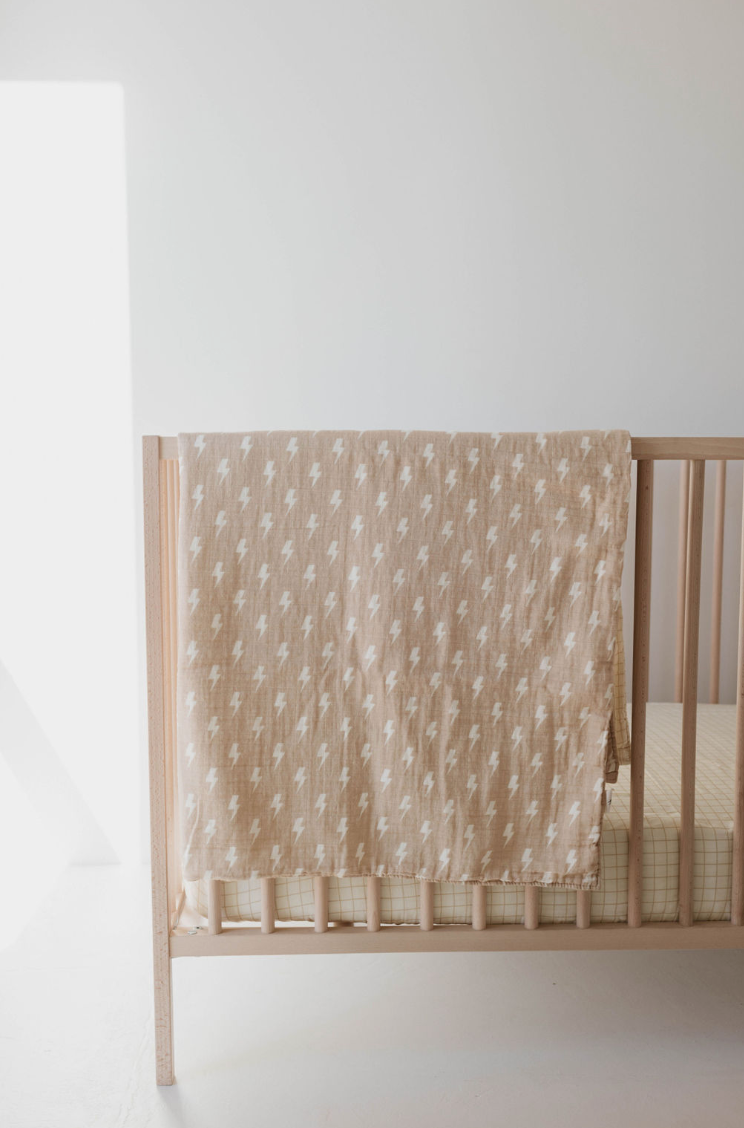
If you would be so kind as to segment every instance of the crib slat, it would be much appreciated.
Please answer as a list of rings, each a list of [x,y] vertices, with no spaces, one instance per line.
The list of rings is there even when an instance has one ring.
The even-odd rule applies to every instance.
[[[171,618],[172,612],[170,561],[170,532],[169,463],[161,462],[159,468],[160,511],[161,515],[160,532],[162,631],[162,650],[164,711],[165,795],[166,821],[168,844],[174,844],[174,798],[172,790],[174,731],[173,696],[173,683],[172,678],[173,664]],[[170,848],[168,852],[168,891],[169,911],[173,920],[177,895],[176,884],[177,849]]]
[[[208,882],[208,931],[210,935],[216,935],[222,933],[223,901],[223,883],[217,880],[211,879]]]
[[[480,883],[472,885],[472,926],[474,930],[484,930],[487,924],[486,913],[486,885]]]
[[[381,895],[381,879],[376,876],[367,876],[366,899],[367,927],[368,931],[379,931],[381,919],[380,911]]]
[[[328,928],[329,892],[329,885],[327,877],[317,876],[313,878],[314,904],[314,926],[315,932],[319,933],[326,932]]]
[[[726,483],[726,461],[719,460],[716,465],[716,479],[714,533],[714,549],[712,595],[711,626],[709,701],[716,705],[719,701],[722,607],[724,534]]]
[[[538,886],[525,886],[525,892],[524,928],[532,930],[537,928],[539,924],[540,890]]]
[[[591,891],[587,890],[578,890],[577,895],[576,918],[576,926],[583,929],[591,927]]]
[[[276,915],[275,898],[275,883],[273,878],[260,878],[261,892],[261,929],[262,933],[267,934],[274,932],[275,928]]]
[[[170,841],[174,844],[169,856],[171,864],[170,882],[174,908],[183,889],[180,846],[180,824],[177,785],[177,658],[178,652],[177,629],[177,547],[178,525],[178,470],[176,462],[171,461],[164,464],[166,471],[164,525],[166,541],[164,558],[166,586],[164,605],[164,631],[168,636],[165,646],[168,664],[167,684],[170,738],[167,755],[169,809],[168,814]]]
[[[433,929],[434,923],[434,907],[433,900],[434,882],[430,881],[422,881],[420,884],[420,928],[425,931],[429,931]]]
[[[739,604],[739,622],[738,661],[736,695],[736,743],[735,798],[733,842],[732,905],[732,923],[738,925],[744,924],[744,504],[742,518],[740,599]]]
[[[628,868],[628,925],[635,928],[641,926],[643,876],[643,846],[646,712],[649,690],[649,676],[653,507],[654,461],[644,460],[637,464],[637,483],[634,575],[635,579],[633,633],[630,815]]]
[[[170,783],[172,793],[173,811],[175,871],[176,886],[179,898],[183,890],[182,864],[180,828],[180,809],[178,787],[177,758],[177,694],[178,672],[178,618],[177,601],[178,571],[177,567],[180,485],[178,462],[170,463],[171,479],[169,500],[170,530],[169,582],[170,590],[170,614],[172,673],[171,699],[172,707],[172,771]]]
[[[684,634],[687,555],[689,508],[690,463],[687,459],[680,463],[679,503],[678,546],[678,570],[675,669],[675,702],[682,702],[684,662]]]
[[[696,738],[700,599],[705,461],[693,460],[691,473],[688,556],[686,582],[682,739],[682,770],[680,848],[679,921],[684,927],[693,925],[693,890]]]

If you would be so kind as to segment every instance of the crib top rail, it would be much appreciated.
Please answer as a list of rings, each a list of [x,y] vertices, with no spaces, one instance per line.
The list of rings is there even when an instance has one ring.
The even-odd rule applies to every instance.
[[[633,460],[744,460],[744,437],[632,437],[631,442]],[[159,456],[161,460],[177,459],[178,455],[177,437],[159,436]]]

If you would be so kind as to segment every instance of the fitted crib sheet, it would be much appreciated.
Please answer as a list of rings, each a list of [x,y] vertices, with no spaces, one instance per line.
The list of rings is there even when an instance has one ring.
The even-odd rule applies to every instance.
[[[730,917],[734,793],[735,707],[731,705],[699,705],[698,710],[694,876],[694,917],[698,920],[721,920]],[[661,703],[648,705],[646,750],[643,885],[642,917],[647,922],[675,921],[678,917],[680,799],[682,705]],[[607,790],[612,795],[603,825],[601,852],[601,886],[591,894],[593,923],[621,922],[627,920],[628,882],[628,831],[630,816],[630,768],[622,766],[617,783]],[[381,882],[381,922],[387,924],[417,924],[419,920],[419,883],[413,879],[383,878]],[[276,918],[283,921],[312,921],[314,909],[312,877],[278,877],[275,882]],[[329,883],[329,921],[366,922],[366,878],[330,878]],[[434,921],[441,924],[471,923],[471,887],[464,883],[436,883],[434,889]],[[259,921],[262,911],[259,879],[224,883],[224,916],[229,921]],[[487,888],[487,924],[521,924],[524,914],[524,887],[492,885]],[[540,922],[564,923],[575,921],[576,892],[557,889],[541,889]],[[207,882],[186,882],[187,901],[203,917],[207,912]]]

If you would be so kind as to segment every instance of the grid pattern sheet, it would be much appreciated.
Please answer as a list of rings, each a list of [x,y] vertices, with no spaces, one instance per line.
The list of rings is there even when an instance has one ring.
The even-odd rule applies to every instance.
[[[699,705],[698,710],[694,876],[694,917],[698,920],[724,920],[730,918],[733,848],[735,707],[730,705]],[[682,705],[665,703],[648,705],[647,731],[642,919],[646,922],[674,922],[678,915]],[[601,885],[592,895],[592,923],[615,923],[627,920],[628,886],[628,832],[630,813],[630,770],[622,766],[603,825],[601,849]],[[389,924],[415,924],[419,922],[419,883],[412,879],[383,878],[381,884],[381,922]],[[329,921],[365,922],[366,918],[366,881],[363,877],[339,878],[329,878]],[[312,921],[314,912],[313,883],[310,877],[278,878],[275,884],[277,920]],[[472,887],[463,883],[442,882],[434,886],[434,921],[441,924],[470,924],[472,908]],[[249,880],[224,883],[225,919],[236,922],[260,920],[260,881]],[[487,890],[487,922],[492,925],[524,922],[524,887],[493,884]],[[544,889],[540,894],[541,923],[573,923],[576,913],[576,892]],[[207,885],[203,880],[186,884],[188,902],[204,917],[207,912]]]

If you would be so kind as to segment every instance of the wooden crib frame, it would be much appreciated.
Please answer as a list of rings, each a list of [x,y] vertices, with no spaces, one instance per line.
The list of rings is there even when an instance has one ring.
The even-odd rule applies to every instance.
[[[174,1083],[171,960],[183,956],[381,952],[744,948],[744,519],[743,524],[736,705],[735,804],[731,922],[693,922],[693,883],[696,727],[705,461],[718,463],[715,505],[711,663],[711,701],[718,701],[726,461],[744,459],[744,438],[633,438],[632,455],[637,462],[632,679],[632,744],[627,923],[590,925],[591,893],[578,892],[575,924],[539,925],[539,888],[525,889],[525,924],[486,926],[485,886],[473,886],[472,925],[433,925],[433,881],[420,883],[421,925],[380,925],[380,878],[367,878],[367,926],[328,925],[328,879],[314,878],[315,925],[276,926],[273,880],[263,878],[261,924],[222,925],[222,883],[209,882],[208,931],[189,929],[180,922],[185,896],[179,861],[176,755],[178,453],[176,439],[147,435],[143,443],[148,712],[156,1064],[157,1084]],[[681,461],[676,670],[676,697],[683,705],[682,744],[679,923],[642,923],[644,775],[646,707],[648,699],[654,461]]]

